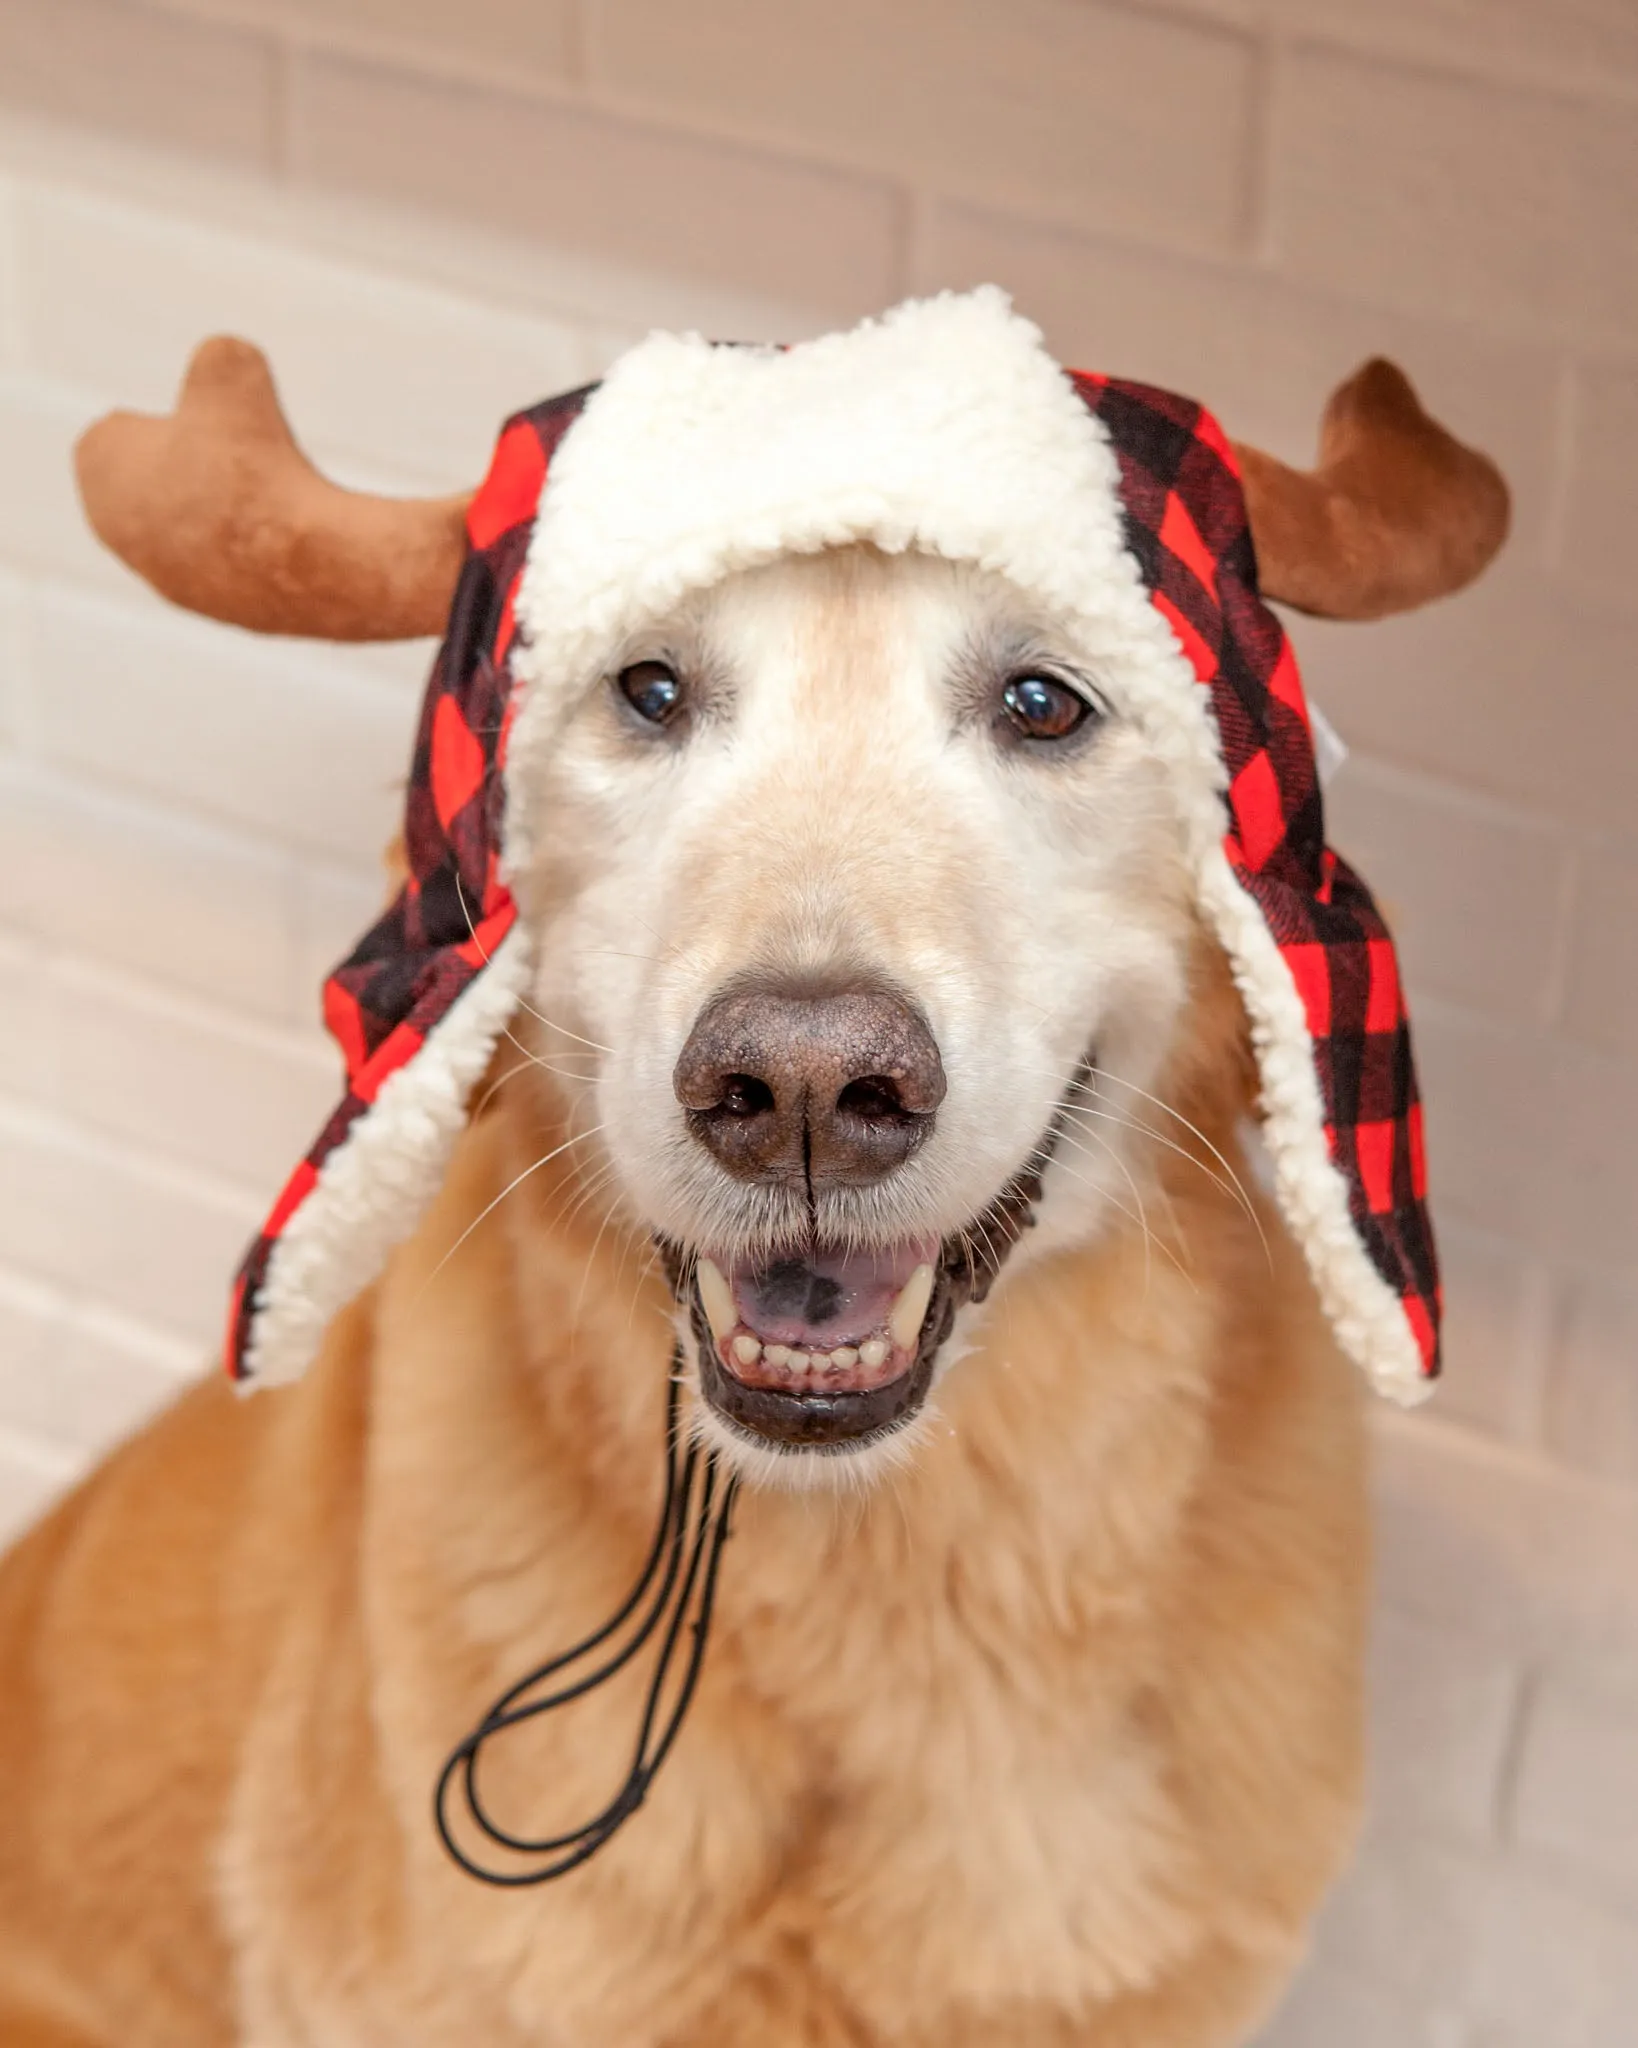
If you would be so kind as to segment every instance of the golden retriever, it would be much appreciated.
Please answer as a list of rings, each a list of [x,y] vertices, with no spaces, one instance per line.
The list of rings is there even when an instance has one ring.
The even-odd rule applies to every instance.
[[[305,1379],[247,1402],[213,1379],[117,1452],[0,1564],[0,2043],[30,2048],[1223,2048],[1248,2040],[1287,1979],[1358,1813],[1367,1546],[1360,1397],[1297,1248],[1244,1149],[1259,1087],[1244,1008],[1192,888],[1171,778],[1051,611],[993,568],[851,543],[773,557],[690,589],[625,640],[542,754],[525,907],[536,966],[431,1204],[379,1277],[336,1316]],[[696,1691],[672,1747],[583,1863],[548,1885],[479,1885],[440,1842],[431,1797],[450,1749],[530,1663],[596,1630],[636,1576],[661,1507],[666,1392],[678,1359],[679,1458],[733,1504]],[[588,1695],[485,1746],[482,1803],[516,1838],[572,1834],[626,1785],[654,1663],[639,1653]],[[459,1810],[445,1824],[471,1861],[485,1848]]]

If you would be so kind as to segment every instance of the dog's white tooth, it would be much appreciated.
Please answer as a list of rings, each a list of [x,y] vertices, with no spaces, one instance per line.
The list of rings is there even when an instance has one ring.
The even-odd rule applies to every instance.
[[[876,1370],[886,1363],[890,1352],[890,1347],[887,1341],[879,1338],[871,1338],[859,1347],[859,1360],[867,1369]]]
[[[697,1282],[702,1304],[713,1333],[719,1342],[733,1331],[739,1319],[731,1288],[721,1270],[709,1258],[700,1258],[697,1270]]]
[[[931,1264],[922,1264],[916,1268],[895,1302],[889,1317],[889,1334],[895,1347],[907,1351],[913,1349],[925,1318],[932,1293],[934,1274]]]
[[[741,1365],[748,1366],[755,1363],[762,1354],[762,1346],[759,1340],[751,1335],[743,1333],[733,1339],[732,1349],[735,1360]]]
[[[786,1363],[788,1370],[794,1374],[802,1374],[808,1371],[812,1362],[809,1354],[802,1350],[793,1348],[789,1351]]]
[[[843,1370],[851,1369],[859,1362],[860,1351],[850,1346],[839,1346],[830,1355],[830,1361],[833,1367]]]
[[[777,1368],[782,1368],[788,1365],[792,1356],[790,1349],[784,1345],[775,1343],[764,1347],[762,1355],[766,1363]]]

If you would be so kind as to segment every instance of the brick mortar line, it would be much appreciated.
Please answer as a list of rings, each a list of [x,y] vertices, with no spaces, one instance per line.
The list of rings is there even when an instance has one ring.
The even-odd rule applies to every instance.
[[[1603,1067],[1617,1070],[1627,1066],[1622,1055],[1601,1050],[1534,1021],[1501,1019],[1459,1000],[1429,990],[1417,996],[1417,1013],[1461,1029],[1474,1030],[1493,1040],[1502,1039],[1531,1046],[1537,1050],[1552,1048]]]
[[[857,184],[869,184],[904,198],[919,182],[900,171],[885,169],[865,159],[827,152],[822,144],[790,148],[753,129],[689,118],[683,109],[667,118],[640,94],[626,96],[589,83],[577,84],[448,63],[417,52],[414,46],[377,42],[340,43],[309,34],[303,24],[266,32],[272,44],[285,44],[293,58],[333,56],[361,64],[381,75],[466,93],[483,93],[561,111],[605,116],[660,139],[712,144],[806,171],[839,176]]]
[[[10,765],[30,772],[44,784],[48,795],[59,789],[69,797],[99,801],[148,815],[143,821],[205,829],[230,843],[234,850],[268,859],[282,870],[286,889],[305,878],[338,875],[362,881],[369,870],[351,866],[344,854],[304,839],[275,838],[239,823],[228,812],[203,809],[182,795],[162,792],[142,783],[103,774],[26,745],[0,746],[0,771]],[[396,693],[406,712],[406,753],[418,705],[408,693]],[[8,565],[0,556],[0,572]],[[0,923],[0,929],[17,929]]]
[[[1373,1423],[1373,1434],[1394,1448],[1420,1443],[1506,1480],[1567,1483],[1578,1493],[1612,1507],[1631,1511],[1638,1502],[1638,1482],[1617,1480],[1582,1467],[1561,1463],[1535,1446],[1521,1444],[1438,1414],[1436,1392],[1431,1407],[1422,1409],[1414,1416],[1379,1412]]]
[[[181,793],[169,793],[139,781],[122,779],[115,773],[102,774],[79,763],[70,765],[51,753],[16,755],[77,794],[156,811],[169,822],[217,833],[240,848],[273,853],[277,861],[288,870],[284,879],[287,889],[298,873],[329,863],[334,869],[347,870],[346,856],[322,844],[304,839],[269,839],[246,833],[229,811],[203,808]]]
[[[717,142],[747,149],[793,167],[838,172],[868,179],[907,209],[914,200],[967,202],[997,213],[1001,219],[1098,239],[1071,217],[993,203],[929,177],[883,170],[854,157],[817,150],[793,152],[732,123],[717,126],[656,116],[647,102],[626,99],[594,84],[554,84],[485,72],[481,75],[385,38],[326,36],[303,22],[255,29],[271,47],[361,57],[386,74],[419,79],[429,83],[496,91],[520,100],[623,117],[654,135]],[[1342,302],[1402,314],[1409,310],[1457,330],[1542,339],[1541,331],[1524,319],[1466,318],[1454,322],[1431,307],[1412,309],[1362,294]],[[1290,34],[1290,48],[1369,59],[1353,42],[1306,29]],[[1201,254],[1170,237],[1101,238],[1115,245],[1188,260]],[[1586,103],[1586,95],[1510,78],[1488,82],[1538,97]],[[1466,78],[1468,74],[1450,70],[1425,57],[1393,57],[1392,64],[1409,75]],[[322,180],[296,178],[287,164],[282,172],[269,165],[269,181],[308,191],[347,190]],[[1599,355],[1625,361],[1613,330],[1602,330],[1590,344]],[[1214,27],[1251,48],[1258,46],[1255,32],[1217,20]],[[167,5],[173,17],[221,20],[181,6]],[[1247,274],[1258,275],[1255,263],[1247,262]],[[1277,267],[1265,274],[1281,277]]]
[[[32,1432],[20,1431],[0,1421],[0,1461],[9,1461],[48,1479],[66,1482],[72,1480],[88,1467],[92,1455],[87,1452],[75,1453]]]
[[[190,1028],[206,1031],[258,1056],[314,1062],[314,1056],[329,1050],[339,1070],[339,1054],[316,1025],[306,1033],[291,1023],[213,1004],[190,988],[179,987],[73,948],[56,947],[45,941],[35,943],[40,974],[73,982],[88,993],[106,995],[132,1009],[140,1009]],[[0,939],[10,944],[10,928],[0,927]]]
[[[1608,329],[1566,340],[1516,316],[1453,315],[1428,303],[1385,299],[1366,291],[1351,293],[1259,265],[1251,251],[1225,261],[1211,252],[1169,241],[1097,230],[1096,225],[921,181],[879,176],[873,182],[898,199],[906,216],[952,202],[995,226],[1083,242],[1091,249],[1150,256],[1163,262],[1197,267],[1209,278],[1273,283],[1318,306],[1418,321],[1457,338],[1552,348],[1571,367],[1626,367],[1638,361],[1638,336],[1629,345]],[[307,223],[231,224],[173,192],[159,197],[127,199],[112,179],[89,171],[7,166],[0,133],[0,168],[19,181],[48,184],[220,232],[282,242],[300,252],[358,264],[366,260],[345,236],[339,246]],[[382,273],[477,304],[489,303],[504,317],[555,319],[570,327],[596,329],[616,316],[585,303],[508,301],[453,280],[441,267],[425,272],[403,263]],[[350,186],[234,165],[235,176],[258,187],[265,197],[292,206],[330,196],[385,211],[406,223],[426,211],[414,202],[375,195],[363,200]],[[153,158],[165,153],[98,128],[25,116],[31,127],[67,136],[77,132]],[[787,155],[755,143],[770,159],[808,168],[850,168]],[[520,230],[509,238],[521,246],[544,244],[533,232]],[[653,132],[699,138],[690,131],[647,122]],[[562,94],[542,97],[542,104],[585,105]],[[381,68],[413,76],[388,62]],[[513,80],[510,91],[527,99]]]
[[[1454,777],[1442,766],[1424,768],[1361,749],[1353,749],[1340,772],[1339,784],[1357,767],[1365,771],[1365,779],[1377,782],[1399,796],[1427,804],[1471,823],[1548,837],[1567,851],[1599,840],[1600,834],[1579,831],[1564,819]]]
[[[652,323],[651,297],[675,301],[679,279],[646,277],[639,306],[631,266],[588,278],[585,262],[521,230],[492,230],[471,212],[445,214],[346,187],[276,180],[268,167],[190,154],[99,127],[73,124],[0,102],[0,174],[52,194],[71,194],[86,204],[131,207],[166,222],[229,236],[240,236],[424,288],[500,316],[552,322],[576,331],[583,347],[595,347],[608,332],[641,333]],[[707,294],[737,306],[763,298],[753,286],[709,285]],[[532,286],[532,265],[545,257],[543,281]],[[200,162],[210,162],[216,175],[206,182],[198,176]],[[691,314],[665,316],[686,326]]]
[[[180,1330],[124,1308],[97,1295],[70,1289],[60,1281],[42,1278],[0,1257],[0,1301],[16,1313],[27,1315],[46,1330],[106,1332],[135,1359],[184,1383],[210,1362],[210,1347]]]
[[[766,133],[732,120],[714,124],[679,111],[666,118],[642,94],[627,94],[589,79],[576,88],[511,78],[491,90],[539,104],[612,116],[657,136],[717,143],[759,154],[794,167],[866,179],[898,197],[902,211],[926,213],[943,201],[974,206],[1005,221],[1078,236],[1094,243],[1184,261],[1208,260],[1210,254],[1177,237],[1101,232],[1069,211],[1061,214],[952,185],[929,172],[888,169],[860,155],[826,151],[821,144],[797,151],[782,147]],[[1264,206],[1271,213],[1276,136],[1269,116],[1273,110],[1259,92],[1255,65],[1264,49],[1278,48],[1282,64],[1303,50],[1355,55],[1348,46],[1285,31],[1265,33],[1218,24],[1219,30],[1253,56],[1254,70],[1246,107],[1255,129],[1248,142],[1247,182],[1265,185]],[[1237,275],[1270,277],[1300,291],[1313,289],[1281,270],[1277,258],[1259,259],[1256,218],[1242,220],[1242,245],[1230,267]],[[1427,306],[1417,315],[1458,332],[1497,333],[1538,341],[1544,338],[1537,326],[1476,315],[1452,319]],[[468,83],[457,74],[425,68],[395,55],[390,45],[375,44],[370,57],[376,68],[437,82]],[[1406,308],[1364,295],[1331,293],[1340,303],[1403,315]],[[1593,338],[1597,353],[1625,361],[1611,329]],[[1399,62],[1406,75],[1447,76],[1436,67]],[[1563,94],[1536,88],[1536,97],[1563,99]],[[1153,18],[1147,9],[1127,9],[1136,18]]]
[[[1518,1854],[1519,1846],[1516,1835],[1516,1810],[1518,1787],[1543,1675],[1538,1661],[1533,1660],[1515,1677],[1504,1736],[1491,1789],[1490,1823],[1495,1842],[1506,1851]]]
[[[1394,70],[1413,77],[1586,106],[1638,107],[1638,67],[1630,79],[1600,71],[1542,75],[1530,59],[1504,60],[1492,65],[1464,65],[1454,57],[1406,41],[1383,40],[1374,44],[1334,28],[1287,24],[1286,31],[1293,47],[1331,57],[1356,61],[1361,69]]]
[[[1099,0],[1103,8],[1131,19],[1246,40],[1272,32],[1306,48],[1384,68],[1396,68],[1461,82],[1598,104],[1638,104],[1638,65],[1630,77],[1614,70],[1576,66],[1542,75],[1539,53],[1515,58],[1439,50],[1409,34],[1373,22],[1368,8],[1360,10],[1349,22],[1308,24],[1291,12],[1276,9],[1248,17],[1209,5],[1190,5],[1187,0]],[[147,0],[168,16],[235,30],[244,36],[379,60],[393,60],[439,76],[519,91],[519,74],[485,62],[463,63],[457,53],[386,32],[272,15],[264,6],[234,5],[232,0]],[[597,89],[588,73],[590,0],[573,0],[568,9],[563,91],[583,91],[590,104]]]
[[[68,1114],[60,1107],[45,1108],[0,1089],[0,1127],[67,1152],[90,1152],[160,1189],[200,1203],[255,1229],[268,1207],[273,1190],[253,1188],[152,1148],[143,1147],[97,1124]]]

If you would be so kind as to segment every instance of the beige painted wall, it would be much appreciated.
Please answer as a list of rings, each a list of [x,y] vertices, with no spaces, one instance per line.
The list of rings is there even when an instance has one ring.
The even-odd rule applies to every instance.
[[[1517,537],[1483,589],[1428,616],[1368,629],[1297,627],[1311,688],[1356,750],[1334,797],[1334,835],[1390,900],[1407,951],[1450,1289],[1451,1381],[1432,1412],[1383,1423],[1378,1785],[1368,1843],[1275,2039],[1282,2048],[1618,2048],[1638,2038],[1638,955],[1638,678],[1638,15],[1628,0],[1187,0],[1166,7],[1021,0],[0,0],[0,1524],[17,1523],[198,1363],[241,1240],[329,1099],[333,1063],[313,1024],[316,981],[367,915],[425,656],[270,647],[167,613],[92,547],[72,505],[66,452],[77,425],[111,402],[162,405],[193,339],[227,326],[265,341],[315,450],[348,476],[414,484],[470,480],[503,411],[588,375],[654,321],[791,337],[923,288],[995,278],[1010,287],[1066,359],[1191,389],[1242,435],[1303,456],[1326,388],[1368,350],[1397,354],[1447,418],[1502,456],[1517,488]]]

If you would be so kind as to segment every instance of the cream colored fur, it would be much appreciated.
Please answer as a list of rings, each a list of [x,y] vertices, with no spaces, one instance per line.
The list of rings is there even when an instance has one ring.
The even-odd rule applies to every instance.
[[[924,558],[848,550],[759,568],[685,601],[622,657],[664,653],[699,681],[699,725],[682,747],[635,730],[601,684],[575,703],[538,767],[541,834],[522,890],[537,968],[525,1016],[415,1237],[335,1324],[308,1378],[246,1404],[210,1383],[113,1459],[0,1567],[0,2037],[6,2048],[468,2048],[1230,2048],[1268,2010],[1350,1836],[1357,1792],[1365,1544],[1358,1400],[1296,1251],[1267,1207],[1230,1187],[1252,1071],[1239,999],[1192,906],[1183,830],[1139,726],[1116,717],[1062,761],[1009,756],[994,745],[988,695],[1009,661],[1053,655],[1055,625],[998,579]],[[656,1226],[697,1248],[774,1242],[791,1219],[717,1170],[686,1134],[668,1076],[697,1006],[736,972],[841,962],[889,975],[925,1008],[951,1089],[929,1145],[871,1196],[836,1196],[827,1225],[878,1238],[969,1223],[1029,1153],[1087,1046],[1114,1080],[1050,1170],[1041,1216],[984,1311],[966,1313],[926,1413],[895,1456],[745,1453],[747,1476],[694,1715],[640,1815],[588,1867],[544,1891],[500,1895],[457,1873],[432,1833],[429,1794],[442,1755],[500,1689],[611,1610],[638,1564],[657,1502],[662,1404],[674,1316],[648,1250]],[[641,1688],[520,1732],[485,1783],[495,1810],[522,1828],[579,1821],[619,1781]]]

